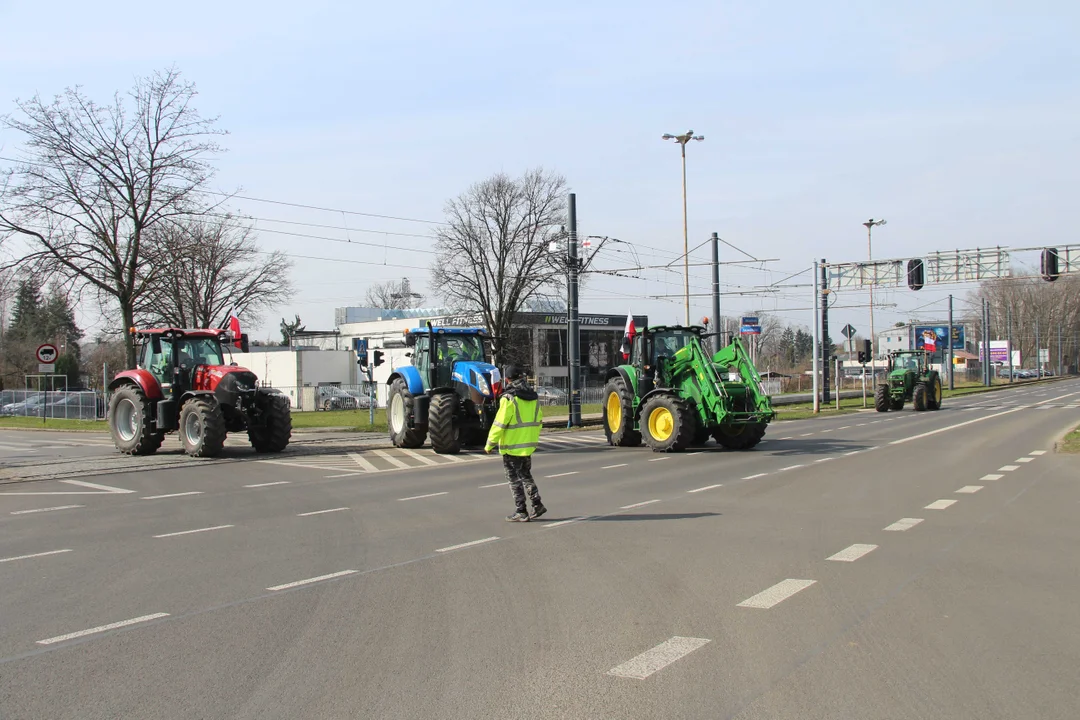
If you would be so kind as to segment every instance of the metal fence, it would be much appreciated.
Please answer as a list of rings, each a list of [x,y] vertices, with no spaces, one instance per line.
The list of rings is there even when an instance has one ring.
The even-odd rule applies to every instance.
[[[13,417],[29,417],[84,420],[93,420],[105,417],[106,401],[102,394],[96,391],[65,391],[5,390],[0,393],[0,416]]]

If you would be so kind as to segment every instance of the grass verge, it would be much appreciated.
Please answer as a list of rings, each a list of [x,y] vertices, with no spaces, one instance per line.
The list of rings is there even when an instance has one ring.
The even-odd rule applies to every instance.
[[[1080,454],[1080,427],[1078,427],[1063,438],[1057,449],[1059,452]]]
[[[57,430],[94,431],[100,432],[109,430],[105,420],[82,420],[58,418],[48,418],[44,420],[39,417],[5,417],[0,419],[0,428],[20,428],[40,430],[42,429]]]

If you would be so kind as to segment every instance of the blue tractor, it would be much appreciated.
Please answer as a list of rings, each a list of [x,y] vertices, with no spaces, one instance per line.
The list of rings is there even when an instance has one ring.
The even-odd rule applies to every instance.
[[[405,331],[406,346],[411,348],[411,364],[394,368],[388,380],[387,416],[390,436],[396,447],[419,448],[430,437],[432,448],[439,454],[457,454],[463,446],[483,445],[496,413],[501,376],[497,368],[489,362],[489,334],[482,328],[434,328],[429,321],[426,328],[418,328]]]

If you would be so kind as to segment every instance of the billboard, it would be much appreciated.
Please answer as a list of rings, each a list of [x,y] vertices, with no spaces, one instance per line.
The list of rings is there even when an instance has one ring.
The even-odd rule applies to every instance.
[[[947,349],[946,340],[950,326],[946,323],[933,325],[918,325],[914,327],[914,349],[926,349],[932,351]],[[963,325],[954,325],[952,329],[952,349],[961,350],[965,349],[965,334]]]
[[[754,316],[745,316],[741,318],[740,330],[740,334],[747,335],[761,335],[761,329],[758,317]]]
[[[1010,358],[1010,351],[1008,341],[1000,340],[996,341],[990,340],[989,347],[990,362],[1008,365]],[[980,358],[985,355],[984,343],[979,342]]]

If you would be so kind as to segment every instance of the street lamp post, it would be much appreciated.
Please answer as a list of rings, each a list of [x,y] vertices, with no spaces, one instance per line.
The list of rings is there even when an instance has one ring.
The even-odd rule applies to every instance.
[[[686,180],[686,145],[690,140],[703,141],[705,136],[695,135],[692,130],[680,135],[664,134],[661,139],[668,140],[673,140],[680,145],[682,162],[682,187],[684,231],[684,283],[685,305],[685,321],[687,326],[691,324],[689,292],[688,233]]]
[[[874,301],[873,297],[874,280],[876,280],[876,273],[872,266],[870,270],[873,274],[871,280],[869,292],[870,292],[870,315],[871,353],[871,366],[873,375],[876,379],[876,355],[877,357],[876,337],[874,327]],[[886,219],[875,220],[872,218],[862,224],[867,228],[868,236],[868,260],[872,265],[872,229],[876,226],[886,225]]]

